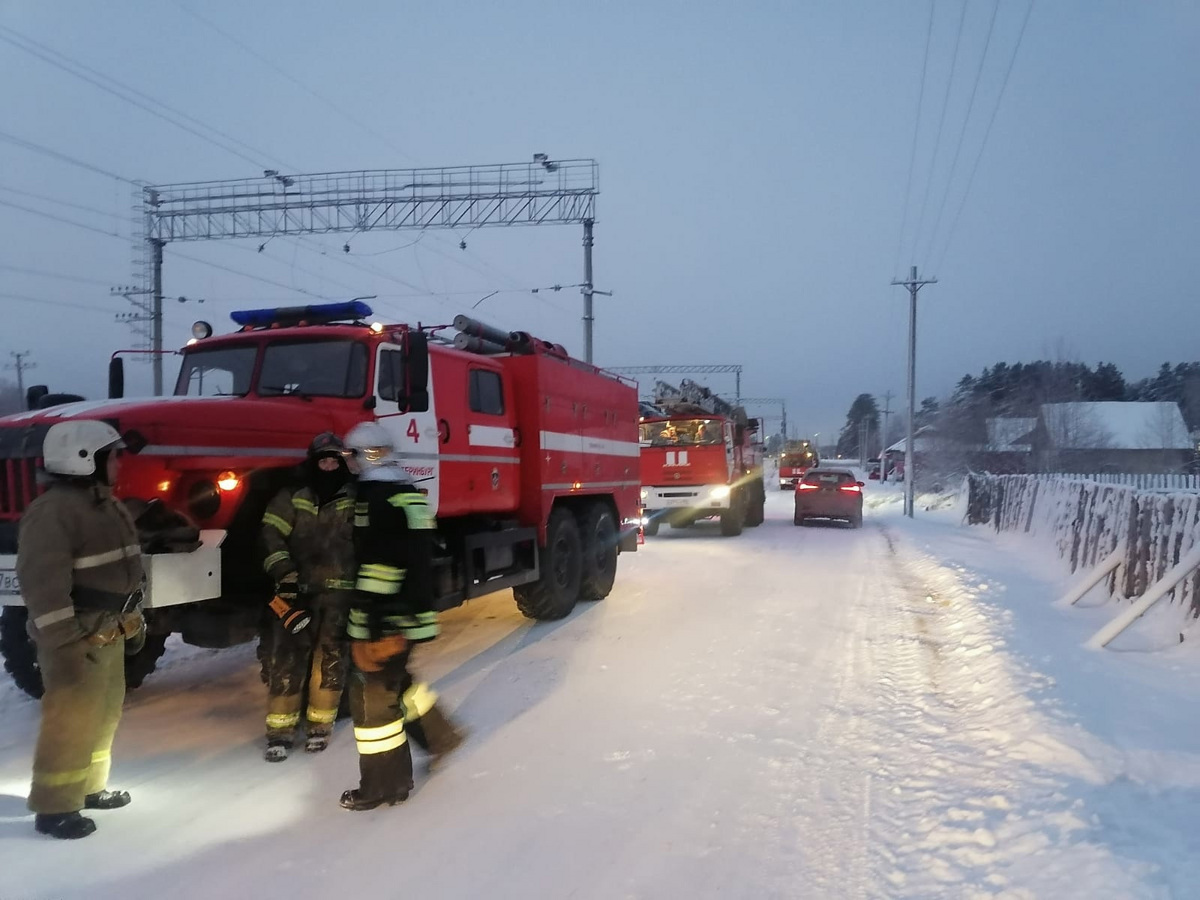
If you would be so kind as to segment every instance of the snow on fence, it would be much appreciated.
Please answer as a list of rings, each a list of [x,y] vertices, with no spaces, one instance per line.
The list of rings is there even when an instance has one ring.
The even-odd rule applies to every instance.
[[[1072,573],[1091,570],[1116,556],[1119,561],[1104,580],[1109,596],[1121,602],[1139,598],[1153,590],[1179,605],[1187,617],[1200,616],[1200,569],[1177,572],[1177,567],[1200,553],[1200,493],[1182,489],[1171,494],[1159,487],[1146,489],[1072,476],[969,474],[967,520],[969,524],[992,523],[997,530],[1025,532],[1053,543],[1060,557],[1067,561]],[[1106,644],[1116,635],[1103,632],[1096,636],[1107,635],[1101,644]],[[1166,575],[1172,582],[1159,585]]]
[[[1045,476],[1078,480],[1088,480],[1106,484],[1120,484],[1143,490],[1177,490],[1200,491],[1200,475],[1171,473],[1138,474],[1101,473],[1099,474],[1057,474]]]

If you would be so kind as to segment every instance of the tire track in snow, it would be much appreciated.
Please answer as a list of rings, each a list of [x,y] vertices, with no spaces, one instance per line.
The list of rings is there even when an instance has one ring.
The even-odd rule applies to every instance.
[[[993,625],[955,572],[906,546],[898,553],[898,537],[886,529],[895,599],[879,632],[888,669],[880,679],[881,714],[875,722],[879,764],[874,786],[875,819],[873,826],[878,866],[889,897],[1015,898],[1073,896],[1081,873],[1093,884],[1099,871],[1110,890],[1089,897],[1154,897],[1158,894],[1140,884],[1132,868],[1113,859],[1107,848],[1089,842],[1087,811],[1065,794],[1070,779],[1100,780],[1095,767],[1054,734],[1058,726],[1040,713],[1027,694],[1029,683],[1006,653]]]

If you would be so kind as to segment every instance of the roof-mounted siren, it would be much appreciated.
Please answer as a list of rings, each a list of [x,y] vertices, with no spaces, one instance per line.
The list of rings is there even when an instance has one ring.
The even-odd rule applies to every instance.
[[[267,308],[248,310],[236,310],[231,313],[231,319],[245,329],[325,324],[344,321],[355,322],[361,321],[372,315],[372,309],[368,304],[360,300],[279,308]]]

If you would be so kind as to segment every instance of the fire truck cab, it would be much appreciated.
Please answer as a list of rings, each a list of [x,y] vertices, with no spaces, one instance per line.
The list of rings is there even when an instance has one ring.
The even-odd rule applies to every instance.
[[[722,533],[730,537],[741,533],[744,526],[757,527],[764,519],[765,494],[762,470],[762,446],[759,438],[760,422],[746,416],[744,409],[728,403],[687,378],[677,387],[658,381],[653,405],[644,408],[640,423],[642,524],[645,535],[655,535],[664,520],[676,528],[687,528],[699,519],[719,517]]]
[[[271,587],[264,574],[258,538],[262,513],[271,496],[290,481],[313,436],[327,430],[343,436],[359,421],[378,420],[392,433],[408,473],[436,510],[440,549],[436,574],[440,609],[510,587],[523,614],[538,619],[561,619],[581,600],[601,600],[613,587],[618,553],[637,549],[636,529],[621,526],[637,519],[639,479],[638,404],[634,383],[570,357],[564,348],[521,332],[505,332],[460,315],[451,326],[423,327],[370,322],[372,310],[362,301],[233,313],[237,332],[215,337],[207,323],[197,323],[183,357],[173,397],[124,399],[121,360],[115,356],[110,369],[110,400],[61,404],[0,419],[0,645],[6,667],[26,690],[40,694],[40,676],[30,668],[15,561],[19,515],[40,490],[37,480],[42,438],[52,423],[72,418],[100,418],[114,425],[138,452],[127,458],[114,492],[124,500],[154,501],[185,516],[200,529],[200,546],[187,552],[147,553],[149,652],[156,660],[169,633],[179,632],[186,643],[219,648],[253,639]]]
[[[803,479],[809,469],[819,465],[819,457],[816,449],[809,440],[793,440],[786,443],[780,455],[779,464],[779,485],[781,490],[794,490],[797,483]]]

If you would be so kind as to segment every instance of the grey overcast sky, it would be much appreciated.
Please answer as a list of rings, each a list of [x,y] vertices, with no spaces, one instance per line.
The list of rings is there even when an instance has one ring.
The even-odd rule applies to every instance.
[[[1162,361],[1200,360],[1200,308],[1193,265],[1200,238],[1200,5],[1194,0],[1037,0],[1023,32],[1029,0],[936,0],[904,0],[848,2],[398,2],[313,2],[0,0],[0,131],[128,179],[162,183],[257,176],[267,166],[287,173],[525,161],[534,153],[599,160],[601,182],[595,246],[597,297],[596,360],[606,365],[742,363],[744,396],[784,396],[794,435],[837,432],[856,393],[904,395],[908,295],[888,282],[914,264],[941,280],[920,294],[918,397],[947,394],[962,375],[995,363],[1068,355],[1085,362],[1114,361],[1131,380],[1151,374]],[[499,288],[476,312],[496,324],[529,330],[583,353],[578,290],[532,294],[527,289],[582,280],[581,229],[571,226],[444,232],[363,234],[309,239],[186,244],[166,248],[165,294],[207,301],[167,304],[166,344],[179,346],[196,317],[228,331],[230,309],[374,294],[385,317],[442,322]],[[109,353],[133,341],[108,286],[130,283],[130,185],[0,138],[0,356],[29,349],[39,368],[26,378],[96,397]],[[115,79],[196,120],[187,132],[15,46],[30,42],[44,56]],[[732,393],[732,377],[712,376],[710,387]],[[137,366],[130,380],[148,389],[148,369]],[[239,141],[238,155],[206,141]],[[26,209],[89,225],[89,231]]]

